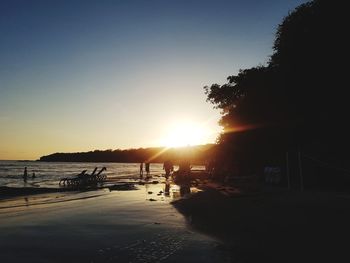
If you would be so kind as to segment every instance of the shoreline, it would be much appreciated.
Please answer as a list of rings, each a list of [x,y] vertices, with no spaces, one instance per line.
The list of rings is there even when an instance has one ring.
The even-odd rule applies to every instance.
[[[111,191],[124,191],[135,190],[137,189],[135,185],[140,184],[138,185],[143,185],[146,183],[138,182],[120,182],[116,184],[105,185],[101,186],[93,186],[77,188],[78,187],[60,187],[56,188],[50,187],[16,187],[0,186],[0,201],[5,200],[9,198],[14,198],[18,197],[35,195],[42,194],[72,192],[79,192],[94,191],[104,189],[108,189]],[[154,184],[154,182],[150,182],[147,184]]]
[[[74,190],[59,188],[37,187],[14,187],[0,186],[0,200],[5,200],[9,198],[19,197],[24,196],[31,195],[44,194],[53,193],[70,192]]]
[[[63,211],[64,219],[67,215],[75,217],[86,210],[90,211],[93,219],[97,211],[107,209],[101,214],[105,217],[117,217],[111,220],[121,220],[123,225],[131,223],[127,219],[144,224],[144,215],[135,215],[144,210],[149,218],[171,218],[171,212],[163,212],[172,207],[176,214],[184,216],[184,222],[195,235],[203,236],[199,239],[217,240],[216,247],[232,262],[313,262],[340,261],[350,258],[346,253],[346,243],[342,242],[350,235],[349,221],[350,195],[345,193],[306,191],[304,192],[286,191],[280,188],[260,188],[255,192],[245,192],[231,186],[214,183],[209,180],[196,180],[197,190],[193,191],[188,185],[173,185],[177,190],[173,193],[170,189],[171,197],[165,195],[166,183],[162,181],[156,181],[123,183],[88,189],[50,188],[24,188],[0,187],[0,201],[10,205],[1,214],[7,218],[10,210],[23,215],[14,217],[15,222],[22,217],[26,217],[25,213],[30,211],[37,218],[36,213],[42,213],[39,209],[43,207],[54,212],[56,206]],[[80,228],[86,232],[90,223],[97,224],[93,234],[100,235],[99,224],[103,225],[110,220],[101,219],[98,223],[92,221],[86,226],[80,224],[80,219],[73,222],[70,228],[73,232]],[[167,220],[153,219],[151,225],[161,224],[166,229]],[[153,207],[157,207],[152,216],[147,210]],[[144,245],[137,239],[137,246],[142,250]],[[184,255],[179,252],[178,259],[183,260]],[[137,187],[137,191],[131,191],[130,186]],[[10,228],[15,225],[10,222],[6,222]],[[97,194],[96,190],[107,190]],[[186,239],[191,237],[184,232]],[[169,245],[166,241],[161,247]],[[129,253],[125,258],[132,258]],[[116,236],[113,240],[120,242]],[[43,197],[39,194],[50,194]],[[34,223],[39,226],[44,223]],[[197,262],[194,257],[191,262]],[[120,214],[126,217],[121,219]],[[151,245],[147,244],[149,250]],[[195,245],[195,249],[200,249]]]
[[[5,209],[0,210],[0,252],[4,261],[9,262],[133,262],[184,262],[213,263],[229,262],[227,252],[221,249],[221,242],[209,236],[189,229],[185,219],[171,204],[172,200],[180,196],[178,188],[170,188],[170,196],[165,195],[164,183],[139,185],[136,191],[90,191],[67,194],[32,195],[5,200],[1,200]]]

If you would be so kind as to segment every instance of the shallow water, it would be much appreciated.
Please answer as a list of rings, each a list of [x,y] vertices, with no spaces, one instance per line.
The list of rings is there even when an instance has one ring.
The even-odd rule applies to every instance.
[[[139,163],[100,163],[54,162],[44,162],[30,161],[26,162],[18,161],[0,161],[0,186],[17,187],[50,187],[54,188],[58,187],[59,180],[66,177],[73,177],[85,170],[90,174],[95,169],[93,168],[98,167],[98,171],[103,167],[107,167],[107,170],[103,172],[109,180],[117,181],[126,181],[139,179]],[[164,164],[156,163],[150,163],[150,175],[155,177],[160,176],[165,173],[162,168]],[[23,177],[24,167],[27,167],[28,173],[27,183],[23,181]],[[193,166],[194,169],[204,168],[202,166]],[[35,179],[31,178],[33,171],[35,174]],[[144,175],[146,174],[144,170]]]

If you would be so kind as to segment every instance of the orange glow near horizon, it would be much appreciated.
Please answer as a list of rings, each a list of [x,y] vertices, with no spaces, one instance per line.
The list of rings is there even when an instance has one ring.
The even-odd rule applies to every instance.
[[[210,128],[205,125],[197,123],[190,121],[183,121],[179,122],[174,122],[174,124],[168,127],[168,128],[165,132],[166,135],[160,140],[160,145],[167,147],[178,147],[198,145],[204,144],[208,143],[208,139],[213,133]]]
[[[149,158],[149,159],[144,162],[147,162],[145,163],[150,162],[156,158],[163,153],[170,149],[169,147],[166,147],[164,148],[154,155]]]

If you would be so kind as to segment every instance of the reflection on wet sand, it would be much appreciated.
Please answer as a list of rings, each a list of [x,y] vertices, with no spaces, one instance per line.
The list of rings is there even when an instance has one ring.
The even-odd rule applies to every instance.
[[[187,184],[176,185],[170,178],[166,180],[158,177],[157,181],[153,180],[143,180],[139,182],[128,182],[110,185],[105,188],[95,189],[87,189],[84,191],[71,191],[63,192],[64,189],[40,188],[27,188],[18,190],[13,188],[5,189],[6,190],[14,190],[16,195],[18,192],[23,191],[23,194],[21,198],[15,196],[11,197],[12,193],[7,194],[10,197],[0,200],[0,213],[4,213],[8,209],[14,209],[19,210],[26,207],[35,206],[48,206],[54,203],[62,203],[79,200],[95,198],[104,195],[113,194],[115,192],[126,191],[133,190],[132,196],[141,200],[158,201],[162,201],[171,202],[180,198],[186,197],[189,193],[199,191],[198,189]],[[137,191],[137,189],[141,190],[143,187],[145,191]],[[144,193],[146,194],[146,198],[144,199]],[[37,194],[33,195],[32,196],[32,192]]]
[[[155,180],[143,181],[139,184],[135,181],[136,190],[130,191],[121,191],[107,188],[98,190],[83,191],[55,192],[13,197],[9,199],[0,200],[0,233],[0,253],[4,254],[4,262],[21,262],[26,261],[18,255],[5,252],[13,251],[19,246],[27,249],[29,240],[36,239],[27,255],[30,262],[37,262],[41,261],[50,262],[72,262],[69,257],[74,257],[74,262],[161,262],[165,261],[178,262],[186,258],[187,262],[224,262],[222,252],[216,249],[216,241],[188,230],[185,219],[170,203],[174,200],[191,191],[190,187],[176,185],[170,180],[158,177],[155,184]],[[45,250],[54,236],[56,247]],[[43,254],[37,254],[39,248],[50,252]],[[69,249],[70,254],[58,252]],[[203,258],[198,259],[198,255],[205,255]],[[150,198],[158,202],[149,202]],[[11,235],[11,239],[4,238]],[[40,239],[35,238],[39,235]],[[83,238],[84,243],[80,242]]]
[[[41,194],[33,195],[29,195],[23,198],[17,197],[12,198],[4,200],[0,200],[0,214],[4,214],[10,211],[13,212],[17,212],[21,211],[27,207],[34,207],[34,206],[43,208],[48,207],[54,204],[61,203],[66,203],[71,201],[75,201],[94,198],[104,195],[109,194],[105,188],[104,190],[100,190],[83,192],[77,193],[79,192],[53,193]]]
[[[176,184],[172,181],[170,180],[166,180],[164,183],[164,195],[165,197],[169,197],[171,200],[172,201],[188,196],[189,194],[197,192],[201,190],[196,187],[193,187],[189,184]]]
[[[165,196],[169,196],[170,194],[170,184],[169,180],[166,180],[165,183],[164,194]]]
[[[157,184],[152,183],[138,186],[138,190],[130,191],[111,191],[107,189],[94,191],[40,194],[4,200],[0,200],[0,251],[3,255],[3,262],[137,262],[179,262],[186,258],[186,262],[224,262],[222,252],[216,248],[217,242],[202,235],[189,231],[184,217],[170,204],[180,193],[180,186],[175,185],[170,181],[162,181]],[[20,254],[6,252],[13,251],[18,247],[29,248],[26,261]],[[55,239],[55,246],[49,245],[53,238]],[[201,256],[205,254],[208,256],[198,259],[198,255]],[[48,253],[37,253],[40,249]],[[152,198],[158,202],[148,202]],[[70,253],[60,253],[63,251],[70,251]],[[218,259],[213,261],[213,257]]]

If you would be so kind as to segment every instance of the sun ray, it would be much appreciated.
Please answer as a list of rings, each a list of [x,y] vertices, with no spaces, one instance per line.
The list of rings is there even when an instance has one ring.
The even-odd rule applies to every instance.
[[[150,162],[155,159],[159,156],[171,148],[169,147],[164,147],[164,148],[149,158],[144,162]]]

